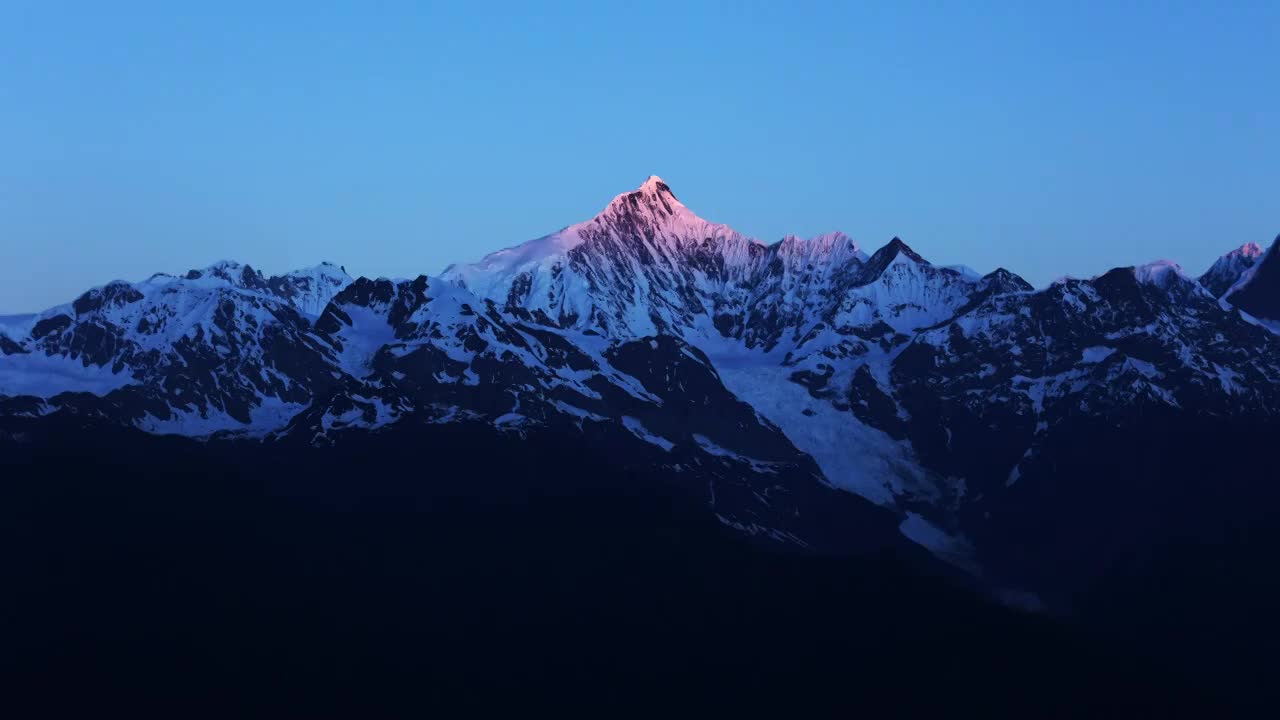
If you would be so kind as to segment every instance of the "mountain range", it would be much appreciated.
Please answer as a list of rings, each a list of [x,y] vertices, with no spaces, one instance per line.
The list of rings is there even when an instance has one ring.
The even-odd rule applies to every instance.
[[[433,275],[400,280],[353,278],[333,263],[271,277],[235,261],[137,282],[113,282],[36,315],[0,317],[0,451],[11,457],[88,430],[138,437],[180,436],[237,453],[331,453],[453,437],[490,447],[588,447],[641,483],[673,488],[726,530],[771,548],[819,555],[891,552],[912,566],[1020,608],[1085,618],[1143,644],[1170,626],[1131,622],[1157,593],[1183,593],[1186,613],[1202,612],[1206,583],[1258,581],[1243,570],[1266,556],[1277,493],[1264,447],[1280,425],[1280,237],[1267,250],[1251,243],[1225,254],[1198,278],[1165,260],[1036,288],[1006,268],[987,273],[936,265],[898,238],[869,252],[840,232],[767,244],[694,215],[661,179],[652,177],[589,220]],[[1196,564],[1204,547],[1232,557],[1230,576],[1215,562]]]

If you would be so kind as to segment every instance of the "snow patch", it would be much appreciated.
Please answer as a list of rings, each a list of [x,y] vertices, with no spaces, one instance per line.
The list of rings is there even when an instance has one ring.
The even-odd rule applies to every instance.
[[[1180,265],[1172,261],[1162,259],[1133,268],[1135,276],[1139,282],[1155,285],[1159,287],[1168,287],[1170,283],[1177,279],[1186,277]]]
[[[915,460],[909,446],[861,422],[851,413],[838,410],[825,401],[814,399],[804,387],[790,381],[789,376],[794,369],[770,364],[751,365],[743,355],[730,360],[713,355],[713,360],[726,387],[779,428],[798,449],[814,458],[829,483],[836,487],[853,492],[879,505],[894,506],[896,496],[908,494],[933,498],[938,495],[936,483]]]
[[[1101,362],[1114,353],[1116,349],[1106,346],[1091,346],[1082,351],[1081,363],[1092,364]]]
[[[676,445],[665,438],[651,432],[636,418],[629,416],[622,416],[622,424],[631,432],[639,438],[644,441],[661,447],[665,451],[670,452]]]
[[[197,438],[207,437],[216,433],[228,432],[249,437],[260,437],[283,428],[296,415],[307,408],[306,404],[289,403],[272,396],[264,396],[257,407],[250,410],[250,423],[244,424],[216,408],[210,408],[205,415],[196,409],[187,410],[171,407],[171,417],[164,419],[149,415],[137,423],[138,428],[150,433],[162,435],[171,434]]]
[[[904,536],[927,549],[937,557],[955,566],[975,574],[979,573],[979,569],[973,558],[973,546],[962,536],[950,534],[915,512],[907,512],[905,519],[899,524],[899,530]]]
[[[351,319],[351,324],[339,334],[343,346],[340,356],[340,364],[343,370],[358,378],[366,377],[369,373],[372,359],[381,348],[396,341],[394,328],[390,326],[385,317],[370,308],[358,305],[343,305],[342,310]]]
[[[102,396],[122,387],[136,383],[135,378],[126,370],[117,373],[104,366],[86,365],[79,359],[58,355],[47,355],[36,352],[0,356],[0,395],[26,395],[49,398],[64,392],[84,392]]]

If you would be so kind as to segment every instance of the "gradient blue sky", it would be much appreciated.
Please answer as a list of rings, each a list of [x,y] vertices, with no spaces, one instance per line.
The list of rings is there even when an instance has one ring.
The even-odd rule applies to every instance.
[[[538,9],[496,3],[298,2],[141,3],[0,1],[0,313],[31,311],[70,299],[91,285],[238,258],[272,273],[331,259],[355,274],[401,276],[430,273],[589,217],[616,195],[658,173],[695,212],[766,240],[841,228],[870,250],[897,234],[931,260],[988,270],[1003,264],[1036,284],[1168,256],[1197,274],[1220,253],[1250,240],[1267,244],[1280,228],[1280,3],[987,3],[869,4],[781,3],[538,3]]]

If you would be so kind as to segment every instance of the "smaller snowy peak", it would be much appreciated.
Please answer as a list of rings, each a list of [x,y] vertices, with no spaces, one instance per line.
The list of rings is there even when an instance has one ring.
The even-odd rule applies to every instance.
[[[838,305],[828,315],[829,324],[840,332],[881,334],[885,328],[901,334],[909,334],[944,321],[977,302],[982,294],[989,295],[996,291],[982,284],[982,277],[932,265],[897,237],[871,255],[866,262],[837,286],[832,296],[838,299]]]
[[[320,315],[333,297],[354,282],[343,267],[326,261],[316,266],[292,271],[282,276],[269,278],[266,284],[272,293],[286,300],[304,315],[313,318]]]
[[[287,272],[282,275],[267,276],[249,265],[229,260],[223,260],[202,269],[194,269],[187,272],[180,280],[202,286],[224,285],[235,289],[273,297],[285,301],[304,316],[315,319],[333,297],[353,280],[341,266],[328,262]],[[148,280],[149,283],[164,283],[179,280],[171,276],[157,275]]]
[[[839,230],[806,238],[801,238],[795,235],[787,235],[772,247],[779,255],[786,256],[802,255],[816,258],[838,256],[852,257],[863,263],[868,257],[851,237]]]
[[[250,265],[231,260],[221,260],[203,268],[193,269],[178,277],[165,274],[154,275],[145,282],[152,285],[165,285],[177,282],[184,286],[213,289],[227,288],[259,294],[287,298],[291,293],[281,296],[276,290],[286,285],[292,285],[293,272],[282,276],[267,276]],[[296,272],[305,275],[311,273],[309,269]]]
[[[257,289],[263,287],[271,280],[286,278],[322,279],[349,283],[351,279],[342,266],[326,261],[313,266],[296,269],[277,276],[267,276],[250,265],[231,260],[221,260],[204,268],[188,270],[181,278],[187,280],[212,279],[222,280],[234,286],[249,289]],[[173,278],[173,276],[158,272],[153,278]]]
[[[1189,280],[1180,265],[1170,260],[1161,259],[1148,263],[1133,267],[1134,276],[1139,282],[1163,288],[1167,288],[1179,280]]]
[[[224,281],[232,286],[247,289],[257,289],[265,283],[265,278],[260,273],[250,266],[231,260],[221,260],[201,269],[192,269],[182,276],[184,280],[198,280],[203,279]]]
[[[1034,292],[1034,287],[1019,275],[1001,267],[982,277],[981,281],[989,288],[994,289],[997,293],[1022,292]]]
[[[846,233],[839,231],[834,231],[826,233],[820,234],[807,239],[807,243],[821,245],[825,247],[829,247],[842,243],[846,243],[854,248],[858,248],[856,244]]]
[[[1236,257],[1236,256],[1257,258],[1261,256],[1264,252],[1263,248],[1257,243],[1251,242],[1243,245],[1239,248],[1229,253],[1223,257]],[[1276,240],[1280,240],[1279,235]]]
[[[884,252],[890,253],[894,256],[902,255],[918,263],[925,264],[930,264],[924,258],[917,253],[903,241],[895,235],[887,245],[880,249],[877,254]]]
[[[836,231],[815,236],[808,239],[789,234],[777,243],[769,247],[768,251],[782,261],[782,265],[789,272],[806,272],[821,268],[857,267],[866,262],[868,257],[850,237],[843,233]]]
[[[353,281],[333,297],[331,310],[344,308],[350,306],[362,307],[385,312],[397,304],[415,307],[427,299],[426,290],[430,280],[425,276],[420,276],[413,281],[361,277]]]
[[[1280,236],[1277,236],[1270,248],[1255,258],[1253,265],[1241,273],[1238,281],[1232,285],[1224,295],[1223,300],[1244,311],[1255,318],[1271,321],[1280,321],[1280,253],[1276,252],[1280,245]]]
[[[328,261],[324,261],[315,266],[304,268],[300,268],[284,274],[287,276],[294,277],[298,276],[331,278],[349,281],[352,280],[343,266]]]
[[[224,260],[180,275],[157,273],[140,282],[116,280],[88,290],[70,302],[31,316],[32,321],[24,323],[5,323],[3,330],[8,336],[38,334],[41,327],[59,318],[107,318],[113,323],[122,322],[124,317],[141,310],[125,310],[139,303],[145,304],[147,313],[156,312],[163,316],[187,315],[210,304],[215,305],[223,299],[245,307],[278,304],[286,305],[308,320],[316,318],[335,295],[353,281],[339,265],[326,263],[276,276],[267,276],[249,265],[229,260]],[[142,326],[154,325],[149,318]],[[140,331],[149,335],[153,330]]]
[[[272,286],[290,285],[310,289],[333,288],[332,295],[344,288],[353,282],[353,278],[341,266],[327,262],[315,266],[293,270],[279,276],[274,276],[267,279],[267,285]]]
[[[930,266],[930,263],[912,249],[896,235],[892,240],[873,254],[866,262],[864,273],[864,282],[869,282],[879,277],[892,265],[904,262],[908,262],[924,266]]]
[[[1222,297],[1238,282],[1247,271],[1256,265],[1265,252],[1259,244],[1250,242],[1222,256],[1199,278],[1199,282],[1216,297]]]

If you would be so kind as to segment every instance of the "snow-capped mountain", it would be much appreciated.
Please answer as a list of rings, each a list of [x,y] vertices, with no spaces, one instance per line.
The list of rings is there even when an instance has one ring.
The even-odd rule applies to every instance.
[[[905,514],[902,531],[954,560],[973,551],[961,518],[970,506],[990,499],[1032,473],[1042,438],[1082,417],[1153,404],[1190,413],[1241,417],[1280,411],[1280,356],[1275,337],[1215,301],[1217,296],[1167,260],[1111,272],[1090,280],[1067,280],[1039,291],[1003,268],[985,276],[932,264],[896,237],[869,257],[842,233],[766,245],[694,215],[655,177],[635,191],[617,197],[597,218],[446,272],[446,279],[492,299],[507,312],[551,327],[584,329],[617,339],[655,331],[680,336],[708,354],[728,388],[781,428],[798,448],[816,459],[830,482]],[[1208,285],[1236,284],[1259,252],[1248,245],[1220,260],[1204,277]]]
[[[1275,254],[1249,244],[1225,256],[1197,281],[1165,261],[1036,289],[1003,267],[986,275],[931,263],[897,237],[868,255],[842,232],[767,244],[694,215],[657,176],[617,197],[596,217],[431,277],[402,281],[350,277],[331,263],[271,278],[236,262],[95,288],[65,306],[0,322],[0,416],[27,419],[62,413],[91,414],[152,432],[204,437],[247,436],[270,442],[333,445],[352,435],[397,427],[468,423],[500,433],[567,433],[617,449],[620,459],[671,475],[697,490],[722,521],[753,534],[801,544],[824,544],[812,522],[837,487],[887,509],[901,533],[962,568],[1010,572],[1016,563],[991,549],[994,526],[1019,512],[1011,499],[1056,477],[1054,445],[1100,417],[1137,433],[1142,412],[1185,418],[1270,418],[1280,413],[1280,342],[1266,327],[1280,312]]]
[[[563,327],[590,328],[641,336],[684,326],[688,318],[702,311],[701,300],[691,285],[709,288],[747,278],[764,255],[764,245],[725,226],[700,219],[679,202],[660,178],[650,177],[638,190],[618,196],[596,217],[518,246],[493,253],[474,265],[450,266],[443,276],[479,295],[500,302],[506,311],[526,311],[538,321]]]
[[[254,437],[285,444],[335,445],[346,435],[422,425],[463,424],[512,434],[571,433],[598,447],[615,447],[627,465],[663,474],[703,500],[720,521],[747,534],[798,545],[842,547],[850,533],[820,519],[833,507],[830,491],[812,460],[797,451],[781,432],[726,389],[704,354],[673,335],[611,340],[597,334],[544,326],[499,311],[496,305],[443,280],[422,277],[409,281],[355,279],[329,265],[267,279],[248,266],[221,263],[177,277],[158,275],[139,283],[116,282],[87,292],[72,303],[14,323],[0,360],[0,416],[10,420],[9,434],[19,436],[44,417],[68,414],[103,418],[151,432],[214,438]],[[323,312],[314,318],[301,310],[315,307],[321,294],[327,295]]]
[[[986,281],[956,269],[933,267],[897,238],[869,258],[847,234],[835,232],[805,240],[792,236],[770,245],[699,217],[678,201],[664,181],[652,176],[638,190],[618,196],[596,217],[542,238],[492,254],[475,264],[450,266],[443,277],[499,304],[505,310],[551,326],[587,329],[618,338],[660,333],[676,334],[696,342],[713,343],[728,339],[749,349],[790,351],[812,340],[805,335],[820,325],[843,334],[851,327],[884,324],[909,331],[947,317],[966,302],[974,288],[986,288]]]
[[[1256,260],[1251,266],[1241,272],[1237,280],[1223,295],[1224,301],[1266,324],[1274,330],[1280,330],[1280,253],[1276,252],[1280,244],[1280,235],[1275,240],[1265,253],[1255,254]]]
[[[1117,416],[1147,405],[1209,415],[1271,415],[1280,408],[1280,343],[1269,333],[1222,309],[1209,292],[1169,263],[1133,268],[1118,268],[1091,280],[1066,280],[1039,292],[992,295],[962,315],[917,335],[890,367],[890,386],[873,388],[854,409],[867,421],[890,432],[906,433],[931,468],[979,484],[1010,486],[1019,481],[1039,453],[1038,442],[1058,424],[1080,416]],[[887,407],[886,397],[899,403],[900,413],[869,412],[875,402]],[[993,450],[998,445],[1010,454],[1003,456]],[[1007,466],[1007,474],[990,472]]]
[[[1216,297],[1221,297],[1239,281],[1244,273],[1254,266],[1264,254],[1264,250],[1256,243],[1250,242],[1222,256],[1199,278],[1199,282]]]
[[[189,271],[180,279],[205,287],[226,285],[239,290],[282,300],[306,317],[314,318],[320,314],[336,294],[352,282],[351,278],[341,266],[325,262],[310,268],[298,269],[279,276],[265,276],[250,266],[231,261],[221,261],[203,269]],[[148,282],[165,282],[169,277],[162,274],[152,277]]]
[[[178,276],[159,274],[139,283],[115,282],[88,291],[74,301],[31,317],[25,335],[6,344],[0,370],[0,393],[51,398],[63,393],[87,393],[112,397],[122,418],[151,431],[201,435],[224,429],[281,424],[309,402],[317,384],[323,381],[324,368],[296,349],[316,346],[308,317],[352,280],[339,268],[328,264],[282,276],[265,277],[251,266],[222,262]]]

